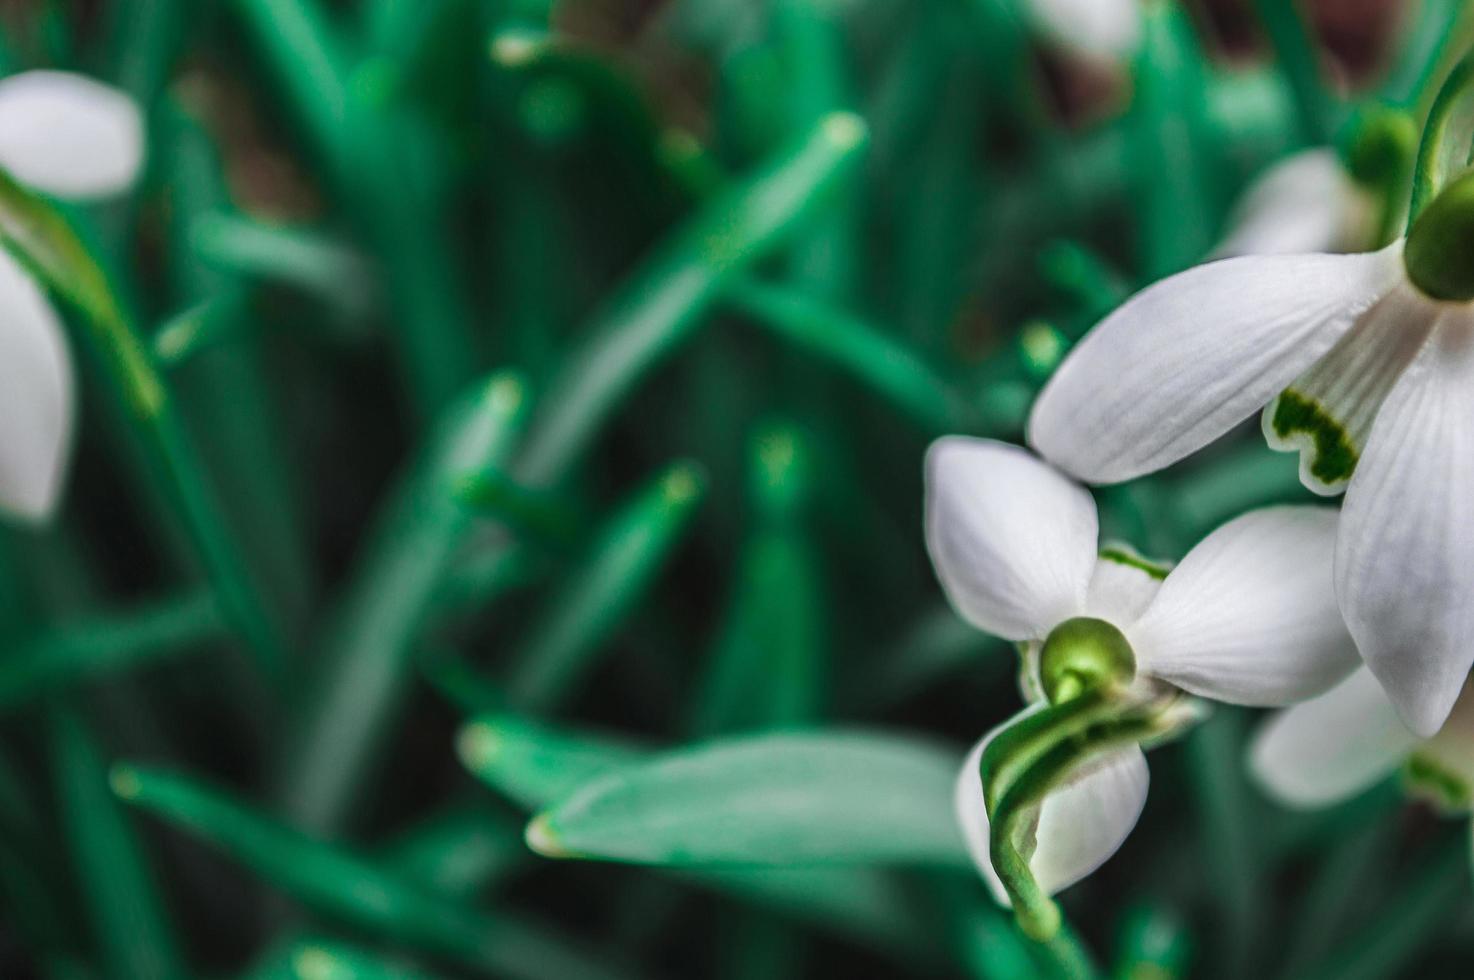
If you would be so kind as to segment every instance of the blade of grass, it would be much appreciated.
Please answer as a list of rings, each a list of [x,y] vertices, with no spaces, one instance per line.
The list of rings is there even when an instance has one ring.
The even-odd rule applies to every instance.
[[[325,834],[340,827],[382,746],[412,673],[414,641],[474,516],[455,496],[456,482],[466,473],[491,467],[511,455],[526,402],[522,381],[510,373],[500,373],[479,385],[450,408],[383,506],[369,540],[333,610],[315,660],[317,674],[308,680],[296,725],[284,748],[278,798],[296,824]]]
[[[909,347],[868,323],[796,290],[743,278],[729,287],[723,295],[728,303],[782,339],[827,360],[903,411],[929,435],[970,430],[974,422],[958,390]]]
[[[0,662],[0,710],[10,709],[69,685],[99,680],[113,673],[135,669],[167,657],[183,654],[227,635],[214,594],[208,593],[191,594],[132,609],[125,613],[74,623],[45,633],[20,646]]]
[[[543,711],[559,703],[591,669],[594,657],[646,594],[672,550],[679,544],[704,490],[698,472],[691,464],[677,463],[639,491],[604,524],[586,554],[552,596],[510,654],[505,693],[510,702],[524,709]]]
[[[532,487],[559,481],[639,378],[690,334],[729,278],[773,250],[824,200],[825,193],[855,160],[867,137],[864,123],[852,114],[837,113],[827,116],[805,139],[758,172],[711,200],[635,268],[567,353],[540,404],[515,475]]]
[[[1133,107],[1134,205],[1138,224],[1138,271],[1143,281],[1152,282],[1194,264],[1208,249],[1216,222],[1212,209],[1213,195],[1207,190],[1211,174],[1200,145],[1200,131],[1205,112],[1201,101],[1205,86],[1205,70],[1187,11],[1174,4],[1153,4],[1143,7],[1144,41],[1136,63],[1136,94]]]
[[[1255,0],[1254,7],[1269,39],[1276,63],[1285,78],[1292,93],[1302,141],[1309,145],[1319,145],[1328,141],[1335,124],[1333,99],[1323,80],[1320,52],[1310,31],[1291,0]]]
[[[816,722],[827,690],[824,622],[818,569],[804,526],[811,493],[809,470],[813,463],[801,434],[791,425],[779,423],[762,427],[751,442],[750,478],[754,528],[739,560],[733,592],[692,706],[690,730],[697,735],[793,727]]]
[[[122,976],[185,979],[193,975],[185,960],[138,842],[119,804],[109,791],[107,766],[101,751],[75,710],[59,703],[49,711],[49,732],[55,773],[76,873],[95,936],[105,961]]]
[[[294,830],[212,788],[180,775],[140,766],[122,765],[113,768],[111,782],[116,796],[221,849],[265,880],[319,913],[385,939],[447,956],[477,970],[525,980],[543,980],[550,975],[571,980],[611,980],[625,975],[602,959],[583,952],[564,937],[554,936],[503,911],[488,913],[437,893],[374,862]]]

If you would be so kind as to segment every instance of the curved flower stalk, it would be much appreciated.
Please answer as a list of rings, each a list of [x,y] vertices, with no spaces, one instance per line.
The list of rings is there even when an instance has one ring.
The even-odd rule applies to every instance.
[[[1029,23],[1044,38],[1079,56],[1096,61],[1119,63],[1129,59],[1139,47],[1143,34],[1141,13],[1138,0],[1027,0],[1025,10]]]
[[[1047,936],[1057,915],[1046,897],[1087,875],[1115,852],[1136,822],[1146,797],[1148,774],[1141,746],[1178,731],[1198,710],[1187,694],[1247,705],[1284,705],[1323,692],[1355,668],[1358,656],[1337,610],[1330,576],[1336,512],[1318,507],[1277,507],[1250,513],[1217,529],[1170,571],[1117,546],[1099,547],[1097,512],[1088,492],[1020,447],[988,440],[948,437],[933,445],[927,459],[926,543],[945,592],[958,613],[979,628],[1022,645],[1022,685],[1031,707],[984,737],[970,753],[957,782],[957,810],[972,856],[1000,901],[1013,902],[1027,928]]]
[[[1371,673],[1363,668],[1320,697],[1282,711],[1266,722],[1257,734],[1250,753],[1251,771],[1268,793],[1282,803],[1297,808],[1313,808],[1331,805],[1354,796],[1402,768],[1410,790],[1452,813],[1468,813],[1474,802],[1474,692],[1467,684],[1443,726],[1430,738],[1419,738],[1402,724],[1393,706]]]
[[[8,252],[0,249],[0,510],[30,521],[45,521],[56,507],[71,440],[73,408],[73,373],[68,349],[58,317],[36,283]],[[0,167],[37,190],[72,200],[85,200],[121,192],[133,182],[141,166],[144,143],[142,117],[133,102],[119,91],[81,76],[55,71],[31,71],[0,80]]]

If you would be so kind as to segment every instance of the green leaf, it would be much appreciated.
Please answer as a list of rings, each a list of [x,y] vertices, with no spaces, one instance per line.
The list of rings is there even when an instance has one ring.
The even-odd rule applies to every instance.
[[[973,420],[955,386],[928,365],[919,354],[885,330],[798,291],[750,280],[737,281],[724,295],[728,302],[751,318],[754,323],[802,349],[834,364],[911,418],[927,434],[938,434],[969,429]]]
[[[618,770],[594,781],[536,819],[528,828],[528,843],[545,855],[688,867],[704,865],[755,866],[893,863],[970,865],[953,813],[953,788],[961,757],[959,753],[900,736],[858,732],[776,734],[729,740],[667,753],[639,766]]]
[[[214,789],[183,776],[143,767],[123,765],[114,767],[110,781],[117,796],[213,844],[269,882],[321,914],[351,924],[384,939],[436,952],[478,969],[526,980],[556,976],[570,980],[614,980],[624,974],[578,948],[570,941],[503,911],[491,913],[444,896],[367,858],[300,833]]]
[[[295,980],[434,980],[433,975],[376,953],[339,941],[324,939],[310,939],[298,943],[289,955]]]
[[[606,772],[642,761],[649,753],[617,739],[575,734],[512,715],[501,714],[481,716],[462,729],[455,744],[462,762],[473,775],[527,809],[534,810],[568,794],[572,790]]]
[[[151,357],[147,345],[125,311],[104,270],[67,218],[46,200],[19,185],[9,174],[0,170],[0,242],[48,288],[82,312],[86,338],[97,351],[129,412],[129,420],[146,439],[152,476],[165,489],[217,589],[222,606],[269,676],[278,677],[285,661],[284,648],[231,531],[225,521],[200,459],[185,436],[183,423],[174,410],[170,392]]]
[[[74,623],[40,636],[18,647],[0,662],[0,709],[14,707],[42,694],[78,682],[101,679],[114,672],[139,668],[163,658],[198,649],[223,635],[223,627],[217,601],[208,591],[171,599],[115,615]]]
[[[855,161],[868,136],[864,122],[852,113],[830,113],[799,142],[765,168],[711,200],[637,267],[586,329],[549,385],[515,475],[533,486],[558,481],[640,377],[690,333],[727,281],[779,245]]]
[[[108,771],[100,749],[80,718],[71,708],[59,705],[52,709],[50,720],[53,762],[75,866],[96,939],[105,960],[122,976],[184,979],[191,976],[145,858],[124,813],[109,791]]]
[[[813,463],[808,445],[797,428],[786,423],[761,427],[752,441],[750,471],[756,525],[738,561],[732,595],[693,705],[691,731],[706,736],[740,731],[795,727],[816,722],[826,693],[826,629],[818,564],[805,526]]]
[[[600,529],[591,546],[532,622],[523,640],[511,651],[506,689],[509,700],[520,707],[541,711],[558,704],[590,670],[596,655],[648,591],[672,550],[680,541],[705,491],[699,470],[690,463],[676,463],[620,507]]]
[[[393,720],[413,670],[412,654],[417,636],[474,517],[456,495],[456,482],[465,472],[492,466],[512,453],[525,405],[523,382],[512,373],[498,373],[450,407],[377,517],[375,529],[337,604],[315,660],[319,674],[313,680],[292,738],[287,743],[281,795],[294,819],[309,830],[334,828],[343,820]]]

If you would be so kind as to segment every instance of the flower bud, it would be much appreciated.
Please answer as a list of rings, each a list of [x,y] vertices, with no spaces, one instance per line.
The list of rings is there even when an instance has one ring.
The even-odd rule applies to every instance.
[[[1448,184],[1417,218],[1408,235],[1404,252],[1404,263],[1410,280],[1426,295],[1437,300],[1460,302],[1474,300],[1474,172],[1468,172]]]
[[[1046,638],[1041,652],[1040,676],[1045,695],[1052,704],[1060,704],[1086,692],[1108,686],[1127,683],[1134,677],[1136,665],[1133,651],[1121,631],[1106,621],[1088,617],[1076,617],[1059,624]]]
[[[1380,190],[1406,184],[1418,150],[1419,132],[1413,119],[1404,110],[1375,106],[1359,113],[1348,126],[1341,147],[1341,155],[1347,171],[1359,185]]]

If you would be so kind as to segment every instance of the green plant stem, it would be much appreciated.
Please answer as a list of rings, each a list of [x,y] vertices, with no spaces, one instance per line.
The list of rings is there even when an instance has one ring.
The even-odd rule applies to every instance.
[[[1420,144],[1413,176],[1413,187],[1407,223],[1409,231],[1423,210],[1450,179],[1467,165],[1471,150],[1471,139],[1474,135],[1474,94],[1470,90],[1474,83],[1474,54],[1467,54],[1453,68],[1441,86],[1429,112]]]

